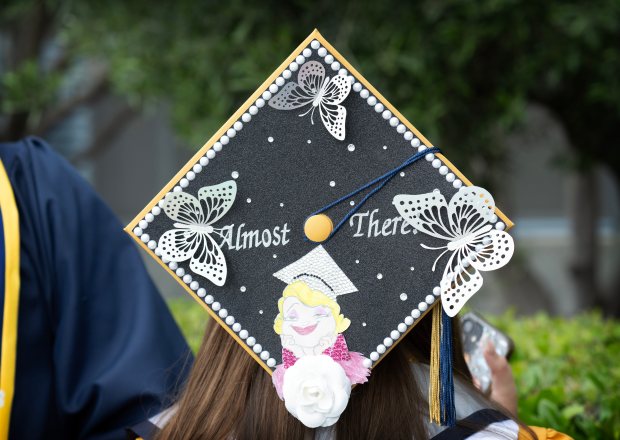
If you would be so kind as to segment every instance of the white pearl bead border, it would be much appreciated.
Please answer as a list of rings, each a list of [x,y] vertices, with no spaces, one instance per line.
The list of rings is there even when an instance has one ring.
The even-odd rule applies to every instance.
[[[395,343],[401,336],[407,332],[408,328],[412,326],[432,304],[436,301],[436,297],[439,297],[441,293],[440,286],[433,287],[433,295],[430,294],[425,297],[425,301],[419,303],[417,308],[414,308],[411,313],[404,318],[403,322],[399,323],[396,330],[391,331],[389,336],[384,339],[369,356],[370,360],[366,366],[369,368],[378,361],[381,356],[386,353],[387,349]]]
[[[428,148],[395,116],[374,96],[344,68],[334,58],[318,40],[313,40],[267,88],[238,120],[233,123],[213,146],[193,166],[179,181],[171,192],[180,192],[190,184],[196,177],[236,135],[266,103],[292,75],[312,54],[312,49],[339,75],[347,78],[352,85],[352,90],[357,93],[399,133],[420,153]],[[269,351],[263,351],[261,346],[227,311],[210,295],[206,295],[206,290],[195,280],[174,262],[165,261],[156,243],[145,231],[157,215],[161,214],[164,204],[165,195],[138,224],[132,232],[148,246],[186,284],[236,333],[271,368],[275,368],[276,360],[270,356]],[[416,321],[440,293],[439,287],[435,287],[432,295],[427,295],[424,302],[422,302],[391,332],[370,356],[370,360],[364,363],[369,369],[389,347]],[[441,160],[431,153],[424,157],[455,189],[463,188],[463,182],[455,176]],[[492,222],[497,230],[505,230],[505,225],[494,216]]]

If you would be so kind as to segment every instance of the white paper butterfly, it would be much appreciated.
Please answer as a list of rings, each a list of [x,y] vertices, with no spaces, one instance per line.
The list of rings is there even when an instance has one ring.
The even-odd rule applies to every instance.
[[[394,197],[393,202],[401,216],[415,229],[436,238],[448,241],[445,246],[431,247],[421,244],[426,249],[438,250],[445,249],[435,260],[432,270],[434,271],[438,261],[443,255],[449,252],[449,258],[440,283],[442,303],[445,312],[452,317],[456,315],[467,301],[481,288],[483,281],[480,271],[490,271],[504,266],[510,259],[514,251],[514,243],[512,237],[505,232],[494,229],[490,222],[494,215],[495,207],[493,197],[483,188],[473,186],[461,188],[451,199],[449,205],[440,191],[418,195],[401,194]]]
[[[325,67],[318,61],[308,61],[302,65],[298,72],[297,83],[292,81],[287,83],[280,92],[270,99],[269,106],[279,110],[293,110],[311,104],[311,108],[300,116],[304,116],[311,112],[311,123],[314,124],[313,119],[314,111],[318,108],[323,124],[332,136],[339,140],[345,140],[345,131],[346,109],[341,104],[351,91],[351,85],[348,79],[339,75],[330,78],[325,76]]]
[[[164,211],[171,220],[175,221],[174,228],[164,233],[160,238],[158,244],[162,257],[178,263],[190,259],[189,267],[195,273],[204,277],[215,285],[220,286],[224,285],[227,275],[227,267],[224,255],[220,247],[213,238],[212,234],[217,234],[223,237],[222,228],[216,228],[212,225],[226,214],[231,207],[235,199],[237,189],[235,181],[231,180],[216,185],[204,187],[198,191],[198,199],[186,192],[173,192],[168,194],[165,199]]]

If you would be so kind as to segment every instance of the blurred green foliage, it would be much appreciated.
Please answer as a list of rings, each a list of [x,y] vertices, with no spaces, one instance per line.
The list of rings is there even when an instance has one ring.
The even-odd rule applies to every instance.
[[[600,313],[588,312],[568,319],[552,317],[542,314],[525,318],[516,317],[512,312],[489,318],[491,322],[514,339],[516,348],[511,363],[516,378],[519,395],[519,415],[527,424],[550,427],[571,435],[576,439],[620,439],[620,322],[603,319]]]
[[[511,364],[516,378],[519,395],[519,416],[526,424],[552,428],[570,435],[577,439],[620,439],[620,322],[602,319],[600,313],[588,312],[568,319],[551,317],[541,314],[530,317],[516,317],[511,311],[498,316],[486,316],[489,321],[508,334],[516,342]],[[189,299],[179,298],[168,301],[171,310],[193,350],[197,350],[200,346],[208,316],[202,308]]]
[[[44,3],[55,23],[52,27],[71,56],[97,57],[108,62],[110,79],[117,92],[138,104],[162,98],[171,103],[172,116],[179,133],[198,148],[315,27],[435,144],[441,147],[481,186],[491,185],[505,170],[501,135],[519,121],[526,101],[538,101],[548,108],[562,122],[574,147],[574,156],[563,161],[575,167],[596,162],[605,163],[620,177],[620,152],[609,146],[616,143],[616,128],[620,120],[620,55],[620,3],[616,0],[583,1],[479,0],[444,0],[401,2],[303,0],[248,2],[240,0],[198,2],[194,0],[113,2],[56,0],[8,0],[5,16],[13,17]],[[8,21],[0,12],[0,23]]]
[[[0,77],[0,88],[2,91],[2,99],[0,103],[0,111],[7,114],[28,111],[35,111],[42,108],[54,99],[59,82],[59,78],[56,74],[47,76],[46,81],[41,81],[39,69],[36,62],[32,60],[28,60],[20,65],[16,70],[10,71]]]
[[[194,352],[197,352],[201,344],[208,318],[208,315],[203,308],[198,305],[191,299],[183,297],[172,299],[167,302],[170,309],[185,337],[189,345]]]

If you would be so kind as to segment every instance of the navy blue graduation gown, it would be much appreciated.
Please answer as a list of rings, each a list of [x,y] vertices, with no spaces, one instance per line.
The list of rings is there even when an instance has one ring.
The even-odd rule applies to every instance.
[[[21,142],[0,144],[0,157],[12,185],[19,214],[21,250],[20,274],[21,278],[15,387],[10,426],[10,439],[124,439],[124,429],[159,412],[169,402],[176,387],[186,377],[191,359],[188,347],[148,274],[134,245],[110,210],[79,175],[40,139],[29,138]],[[0,290],[0,306],[4,300]]]

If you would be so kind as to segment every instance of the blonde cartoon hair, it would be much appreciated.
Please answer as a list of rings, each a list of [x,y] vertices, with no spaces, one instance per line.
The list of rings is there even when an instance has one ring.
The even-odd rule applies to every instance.
[[[274,321],[274,330],[279,336],[282,332],[283,320],[283,304],[286,298],[292,297],[296,298],[305,305],[311,307],[315,307],[320,305],[329,308],[336,323],[336,332],[341,333],[348,329],[351,323],[349,319],[344,317],[340,312],[340,307],[334,299],[332,299],[322,292],[318,290],[314,290],[307,285],[304,281],[295,281],[287,286],[284,290],[282,296],[278,301],[278,306],[279,312]]]

